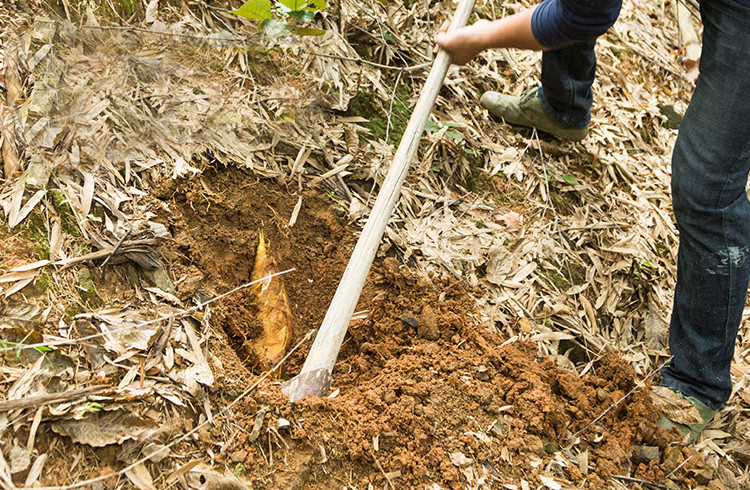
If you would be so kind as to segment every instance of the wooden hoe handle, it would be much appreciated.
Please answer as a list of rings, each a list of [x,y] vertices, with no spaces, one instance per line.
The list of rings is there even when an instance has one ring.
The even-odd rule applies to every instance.
[[[282,385],[282,390],[292,402],[309,396],[325,396],[329,391],[332,378],[331,373],[360,295],[384,232],[398,199],[411,162],[417,150],[420,139],[451,62],[451,54],[439,49],[430,72],[397,150],[390,169],[385,179],[360,237],[353,251],[347,266],[300,374]],[[465,26],[473,10],[474,0],[461,0],[448,32]]]

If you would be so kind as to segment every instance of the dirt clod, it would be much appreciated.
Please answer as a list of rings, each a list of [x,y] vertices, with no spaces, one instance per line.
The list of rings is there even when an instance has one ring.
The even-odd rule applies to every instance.
[[[436,340],[439,338],[440,334],[438,326],[438,317],[433,309],[430,305],[425,305],[422,309],[421,315],[420,315],[418,331],[419,336],[428,340]]]

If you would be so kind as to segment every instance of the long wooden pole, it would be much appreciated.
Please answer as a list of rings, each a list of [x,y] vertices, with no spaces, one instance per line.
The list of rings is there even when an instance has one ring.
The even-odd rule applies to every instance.
[[[437,55],[393,160],[392,165],[383,183],[367,222],[357,243],[301,372],[282,386],[282,391],[293,401],[310,396],[325,396],[330,388],[333,368],[352,316],[389,219],[399,198],[402,186],[444,79],[451,62],[451,55],[441,49]],[[451,23],[450,31],[465,26],[472,12],[475,0],[461,0]]]

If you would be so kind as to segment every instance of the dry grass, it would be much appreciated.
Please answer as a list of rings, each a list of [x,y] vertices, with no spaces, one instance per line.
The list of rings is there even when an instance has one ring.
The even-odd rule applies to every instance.
[[[77,335],[106,334],[107,348],[118,355],[117,367],[106,375],[115,388],[101,402],[118,403],[145,389],[176,405],[196,403],[207,420],[213,415],[202,394],[214,381],[201,353],[212,336],[210,326],[185,319],[173,328],[165,322],[136,331],[132,326],[176,311],[166,283],[134,303],[96,308],[81,301],[75,274],[58,269],[89,252],[128,258],[143,267],[161,266],[147,241],[164,237],[142,197],[162,178],[197,178],[207,162],[241,166],[285,184],[326,187],[355,223],[364,219],[395,152],[392,144],[426,74],[436,28],[451,13],[443,4],[386,5],[344,0],[319,21],[329,34],[319,39],[298,39],[268,47],[250,26],[203,2],[184,2],[183,7],[162,7],[151,24],[124,15],[117,3],[111,13],[86,16],[75,3],[59,16],[86,19],[84,25],[0,11],[1,66],[5,88],[3,145],[11,143],[19,156],[11,163],[0,193],[8,223],[20,226],[37,212],[49,251],[45,261],[5,272],[0,281],[5,296],[17,299],[22,289],[46,274],[53,283],[48,296],[26,300],[50,308],[54,324],[41,322],[19,334],[49,344]],[[539,80],[539,54],[501,50],[484,53],[465,69],[451,68],[432,118],[434,132],[426,133],[384,240],[407,264],[425,274],[451,274],[474,286],[483,324],[504,330],[511,338],[538,339],[540,354],[553,356],[565,367],[583,373],[604,350],[617,349],[644,377],[667,358],[666,333],[674,283],[677,238],[668,191],[670,151],[677,132],[664,127],[658,104],[671,104],[683,112],[693,87],[678,60],[677,28],[664,4],[629,1],[615,27],[596,45],[599,63],[591,135],[581,144],[563,144],[493,121],[475,102],[488,89],[520,94]],[[737,390],[696,447],[730,481],[750,485],[746,467],[732,458],[731,446],[750,442],[750,427],[745,416],[750,407],[749,308],[744,317],[732,372]],[[48,371],[34,353],[24,365],[2,367],[1,389],[9,401],[41,393],[33,380],[61,373]],[[187,353],[185,369],[166,382],[157,368],[167,353],[153,350],[155,334],[168,336]],[[99,375],[91,363],[90,343],[55,348],[62,371],[73,365],[83,380]],[[18,427],[48,419],[48,412],[27,409],[0,416],[5,425],[2,451],[7,458]],[[496,17],[524,7],[481,0],[475,9],[479,17]],[[83,397],[54,413],[56,417],[73,417],[91,406]],[[585,348],[581,358],[562,351],[560,331]],[[142,400],[125,405],[141,415],[150,409]],[[73,319],[65,306],[74,299],[82,315]],[[135,361],[146,352],[156,375]],[[11,78],[19,79],[18,94],[8,99]],[[5,308],[2,332],[15,328]],[[0,478],[10,479],[8,466],[0,459]],[[12,35],[31,25],[22,41]]]

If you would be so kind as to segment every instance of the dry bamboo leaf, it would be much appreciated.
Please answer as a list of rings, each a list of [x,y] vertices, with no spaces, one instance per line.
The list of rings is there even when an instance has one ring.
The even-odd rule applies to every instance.
[[[140,463],[131,469],[125,472],[125,474],[136,487],[140,490],[155,490],[155,489],[151,475],[144,463]]]
[[[33,451],[37,432],[39,425],[41,422],[44,409],[43,407],[38,408],[31,425],[27,445],[26,447],[29,452]]]
[[[703,421],[696,407],[689,401],[681,397],[669,388],[661,386],[657,386],[652,389],[652,398],[655,407],[663,412],[666,417],[678,423],[686,425],[702,423]]]
[[[14,176],[20,169],[19,155],[10,119],[5,113],[7,108],[0,102],[0,155],[3,161],[3,174],[7,180]]]
[[[5,283],[11,283],[19,281],[24,281],[29,279],[33,279],[36,275],[36,270],[26,270],[28,271],[15,272],[11,272],[0,276],[0,284]]]
[[[10,288],[3,293],[5,298],[8,298],[14,294],[22,290],[34,280],[37,274],[32,275],[34,276],[22,280],[18,282]]]
[[[39,203],[47,192],[43,190],[38,190],[27,202],[16,213],[12,213],[8,220],[8,227],[13,228],[23,221]]]
[[[6,218],[9,222],[12,220],[16,221],[22,205],[23,203],[24,187],[25,186],[21,185],[13,191],[10,199],[6,199],[3,201],[3,205]]]
[[[50,264],[52,262],[48,259],[44,259],[38,261],[13,268],[10,272],[21,272],[32,271],[43,267]]]
[[[142,418],[122,409],[113,411],[90,413],[81,420],[61,420],[51,424],[52,430],[58,434],[70,437],[74,442],[89,445],[93,447],[102,447],[113,444],[120,444],[130,439],[138,440],[158,429],[159,425],[149,419]]]
[[[50,257],[52,260],[56,260],[64,258],[62,251],[63,236],[61,219],[57,216],[52,216],[51,220],[52,224],[48,240],[49,240]]]
[[[547,332],[545,333],[541,333],[531,336],[529,340],[534,342],[549,341],[557,341],[574,339],[575,336],[567,333],[561,332]]]
[[[699,62],[701,54],[701,47],[700,40],[693,25],[692,16],[690,10],[681,2],[675,2],[672,6],[672,11],[676,18],[681,41],[684,46],[684,54],[682,60],[686,70],[688,78],[695,83],[699,75]]]
[[[189,320],[183,320],[183,326],[193,354],[194,365],[186,371],[186,376],[206,386],[212,386],[214,382],[213,374],[201,348],[194,329]]]
[[[24,486],[27,488],[31,488],[35,486],[41,475],[48,457],[46,453],[43,453],[36,459],[31,468],[26,478]]]
[[[202,460],[198,459],[195,459],[183,465],[173,472],[169,476],[166,480],[166,483],[171,485],[178,481],[181,477],[185,475],[189,472],[194,468],[202,464]]]
[[[81,206],[80,210],[83,217],[87,217],[89,215],[94,194],[95,186],[93,175],[87,172],[84,175],[84,184],[82,189],[82,193],[80,198]]]
[[[7,50],[4,59],[5,64],[4,81],[6,96],[6,103],[9,108],[13,108],[23,97],[23,92],[18,63],[18,42],[14,40]]]
[[[12,474],[17,474],[29,468],[31,464],[31,451],[23,447],[14,445],[10,451],[10,470]]]
[[[284,357],[291,341],[293,324],[293,317],[285,287],[281,276],[276,276],[260,282],[252,287],[258,312],[258,319],[262,322],[263,330],[260,336],[254,340],[253,349],[263,369],[268,369]],[[254,265],[251,277],[252,281],[260,280],[278,272],[278,267],[275,260],[268,252],[263,234],[261,231]]]
[[[291,215],[288,225],[289,228],[293,227],[296,222],[300,212],[302,205],[302,195],[300,195]]]
[[[148,24],[152,24],[157,20],[158,6],[159,0],[150,0],[147,6],[145,16],[145,22]]]

